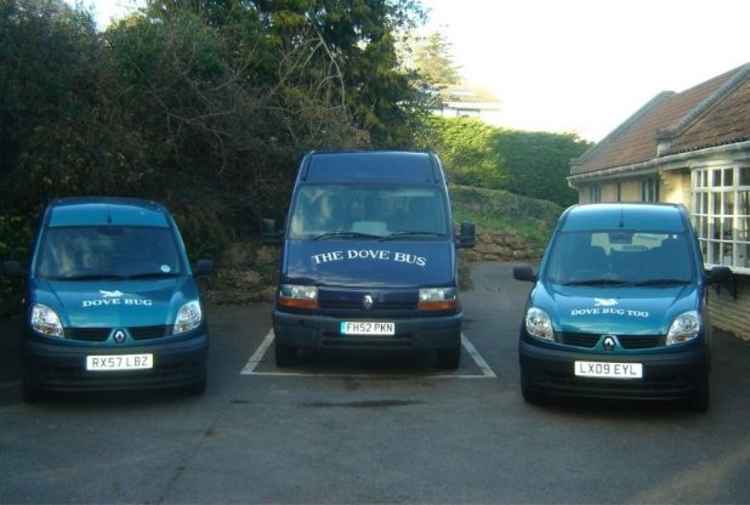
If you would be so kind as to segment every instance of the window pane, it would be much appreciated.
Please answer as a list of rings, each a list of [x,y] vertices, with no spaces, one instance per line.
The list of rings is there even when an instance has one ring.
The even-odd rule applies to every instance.
[[[722,193],[715,192],[712,194],[713,200],[713,214],[718,215],[722,214],[721,213],[721,201]]]
[[[702,196],[703,203],[702,205],[703,213],[708,213],[708,208],[709,210],[708,203],[708,193],[703,193]]]
[[[742,167],[740,170],[740,179],[739,184],[743,186],[750,186],[750,167]]]
[[[738,199],[737,206],[738,204],[738,209],[737,213],[740,215],[750,215],[750,191],[740,191],[738,194]]]
[[[702,187],[702,170],[699,170],[695,172],[694,181],[694,186],[698,188]]]
[[[722,219],[722,240],[733,240],[733,218],[726,218],[726,217]]]
[[[700,227],[699,236],[703,238],[708,238],[708,217],[704,216],[700,218]]]
[[[735,198],[735,194],[733,191],[724,194],[724,205],[723,214],[726,216],[734,216]]]
[[[736,266],[746,268],[750,268],[750,244],[736,244],[738,257]]]
[[[732,266],[733,262],[733,245],[730,243],[722,243],[722,251],[721,264],[727,266]]]
[[[700,240],[700,245],[701,253],[704,258],[704,261],[707,261],[707,253],[708,255],[707,248],[707,242],[704,240]]]
[[[711,252],[711,257],[709,260],[710,263],[715,264],[720,264],[720,242],[711,242],[710,250]]]
[[[733,167],[729,169],[725,169],[724,172],[724,178],[723,185],[726,186],[733,186],[734,182],[733,179],[734,171]]]
[[[737,240],[746,241],[750,241],[750,217],[737,217]]]
[[[708,185],[707,179],[708,175],[708,171],[706,170],[705,169],[702,173],[702,186],[705,187]]]
[[[721,233],[720,226],[721,226],[720,219],[712,216],[710,219],[711,227],[711,238],[717,240],[721,238],[720,231]]]
[[[715,187],[720,187],[721,185],[721,170],[713,170],[712,173],[712,185]]]

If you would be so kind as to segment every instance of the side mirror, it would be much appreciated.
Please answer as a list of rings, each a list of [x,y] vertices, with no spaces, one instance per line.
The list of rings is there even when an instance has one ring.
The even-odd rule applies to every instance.
[[[474,223],[465,222],[461,224],[458,242],[457,246],[460,248],[474,248],[476,241],[476,232]]]
[[[514,279],[521,281],[532,282],[537,282],[537,277],[534,273],[531,267],[527,265],[522,265],[513,268],[513,275]]]
[[[711,284],[719,284],[727,281],[731,279],[733,274],[730,268],[725,266],[717,266],[706,272],[707,281]]]
[[[3,265],[3,272],[4,276],[9,277],[14,277],[16,278],[21,277],[25,274],[24,270],[21,265],[19,261],[4,261],[2,267]]]
[[[273,219],[264,218],[262,221],[262,239],[263,243],[268,244],[279,244],[281,241],[282,233],[277,230],[276,226],[276,221]]]
[[[194,276],[205,276],[209,275],[213,272],[214,268],[213,261],[208,259],[199,259],[196,263],[193,269]]]

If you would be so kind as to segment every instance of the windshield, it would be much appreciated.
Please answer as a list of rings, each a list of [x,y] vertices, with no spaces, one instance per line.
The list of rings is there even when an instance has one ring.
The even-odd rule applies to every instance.
[[[39,277],[62,280],[106,278],[124,278],[144,276],[170,276],[179,275],[182,269],[177,246],[171,229],[156,227],[108,226],[94,226],[92,227],[51,227],[46,229],[38,256],[36,271]]]
[[[684,283],[692,281],[691,254],[687,239],[684,233],[647,233],[618,230],[611,231],[581,232],[560,232],[553,244],[545,276],[550,282],[562,284],[593,284],[666,285]]]
[[[427,240],[436,236],[444,237],[448,230],[447,209],[441,192],[435,188],[415,187],[393,187],[338,185],[306,185],[299,188],[291,221],[289,237],[295,239],[329,238],[340,236],[359,236],[372,238],[399,237]]]

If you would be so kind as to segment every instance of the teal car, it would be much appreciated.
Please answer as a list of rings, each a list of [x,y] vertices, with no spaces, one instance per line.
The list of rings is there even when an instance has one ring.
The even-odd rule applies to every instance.
[[[210,273],[211,262],[204,259],[191,268],[178,228],[167,210],[156,203],[133,199],[95,198],[77,198],[53,201],[44,212],[34,241],[32,258],[27,272],[16,262],[5,262],[6,275],[25,275],[27,279],[27,309],[23,343],[23,390],[25,399],[32,402],[44,390],[67,391],[183,387],[198,395],[205,390],[207,377],[206,363],[209,344],[208,328],[194,276]]]
[[[722,266],[705,273],[699,245],[683,206],[665,204],[596,204],[570,207],[560,218],[546,251],[537,276],[529,266],[515,267],[515,279],[533,282],[520,330],[519,349],[522,394],[527,401],[536,402],[548,396],[571,396],[663,400],[687,400],[696,410],[703,411],[709,407],[709,374],[711,366],[711,322],[707,307],[708,285],[732,276],[728,268]]]

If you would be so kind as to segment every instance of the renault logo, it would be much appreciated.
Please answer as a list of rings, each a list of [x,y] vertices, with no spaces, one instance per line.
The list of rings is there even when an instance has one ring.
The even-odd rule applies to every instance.
[[[364,296],[363,301],[363,305],[366,310],[370,310],[373,306],[374,304],[374,300],[372,296],[373,295],[368,294]]]
[[[124,330],[122,329],[118,329],[113,332],[113,339],[116,343],[120,344],[124,342],[126,338],[126,334]]]
[[[617,339],[616,336],[612,335],[606,335],[602,338],[604,338],[603,343],[604,350],[609,351],[613,351],[617,343]]]

